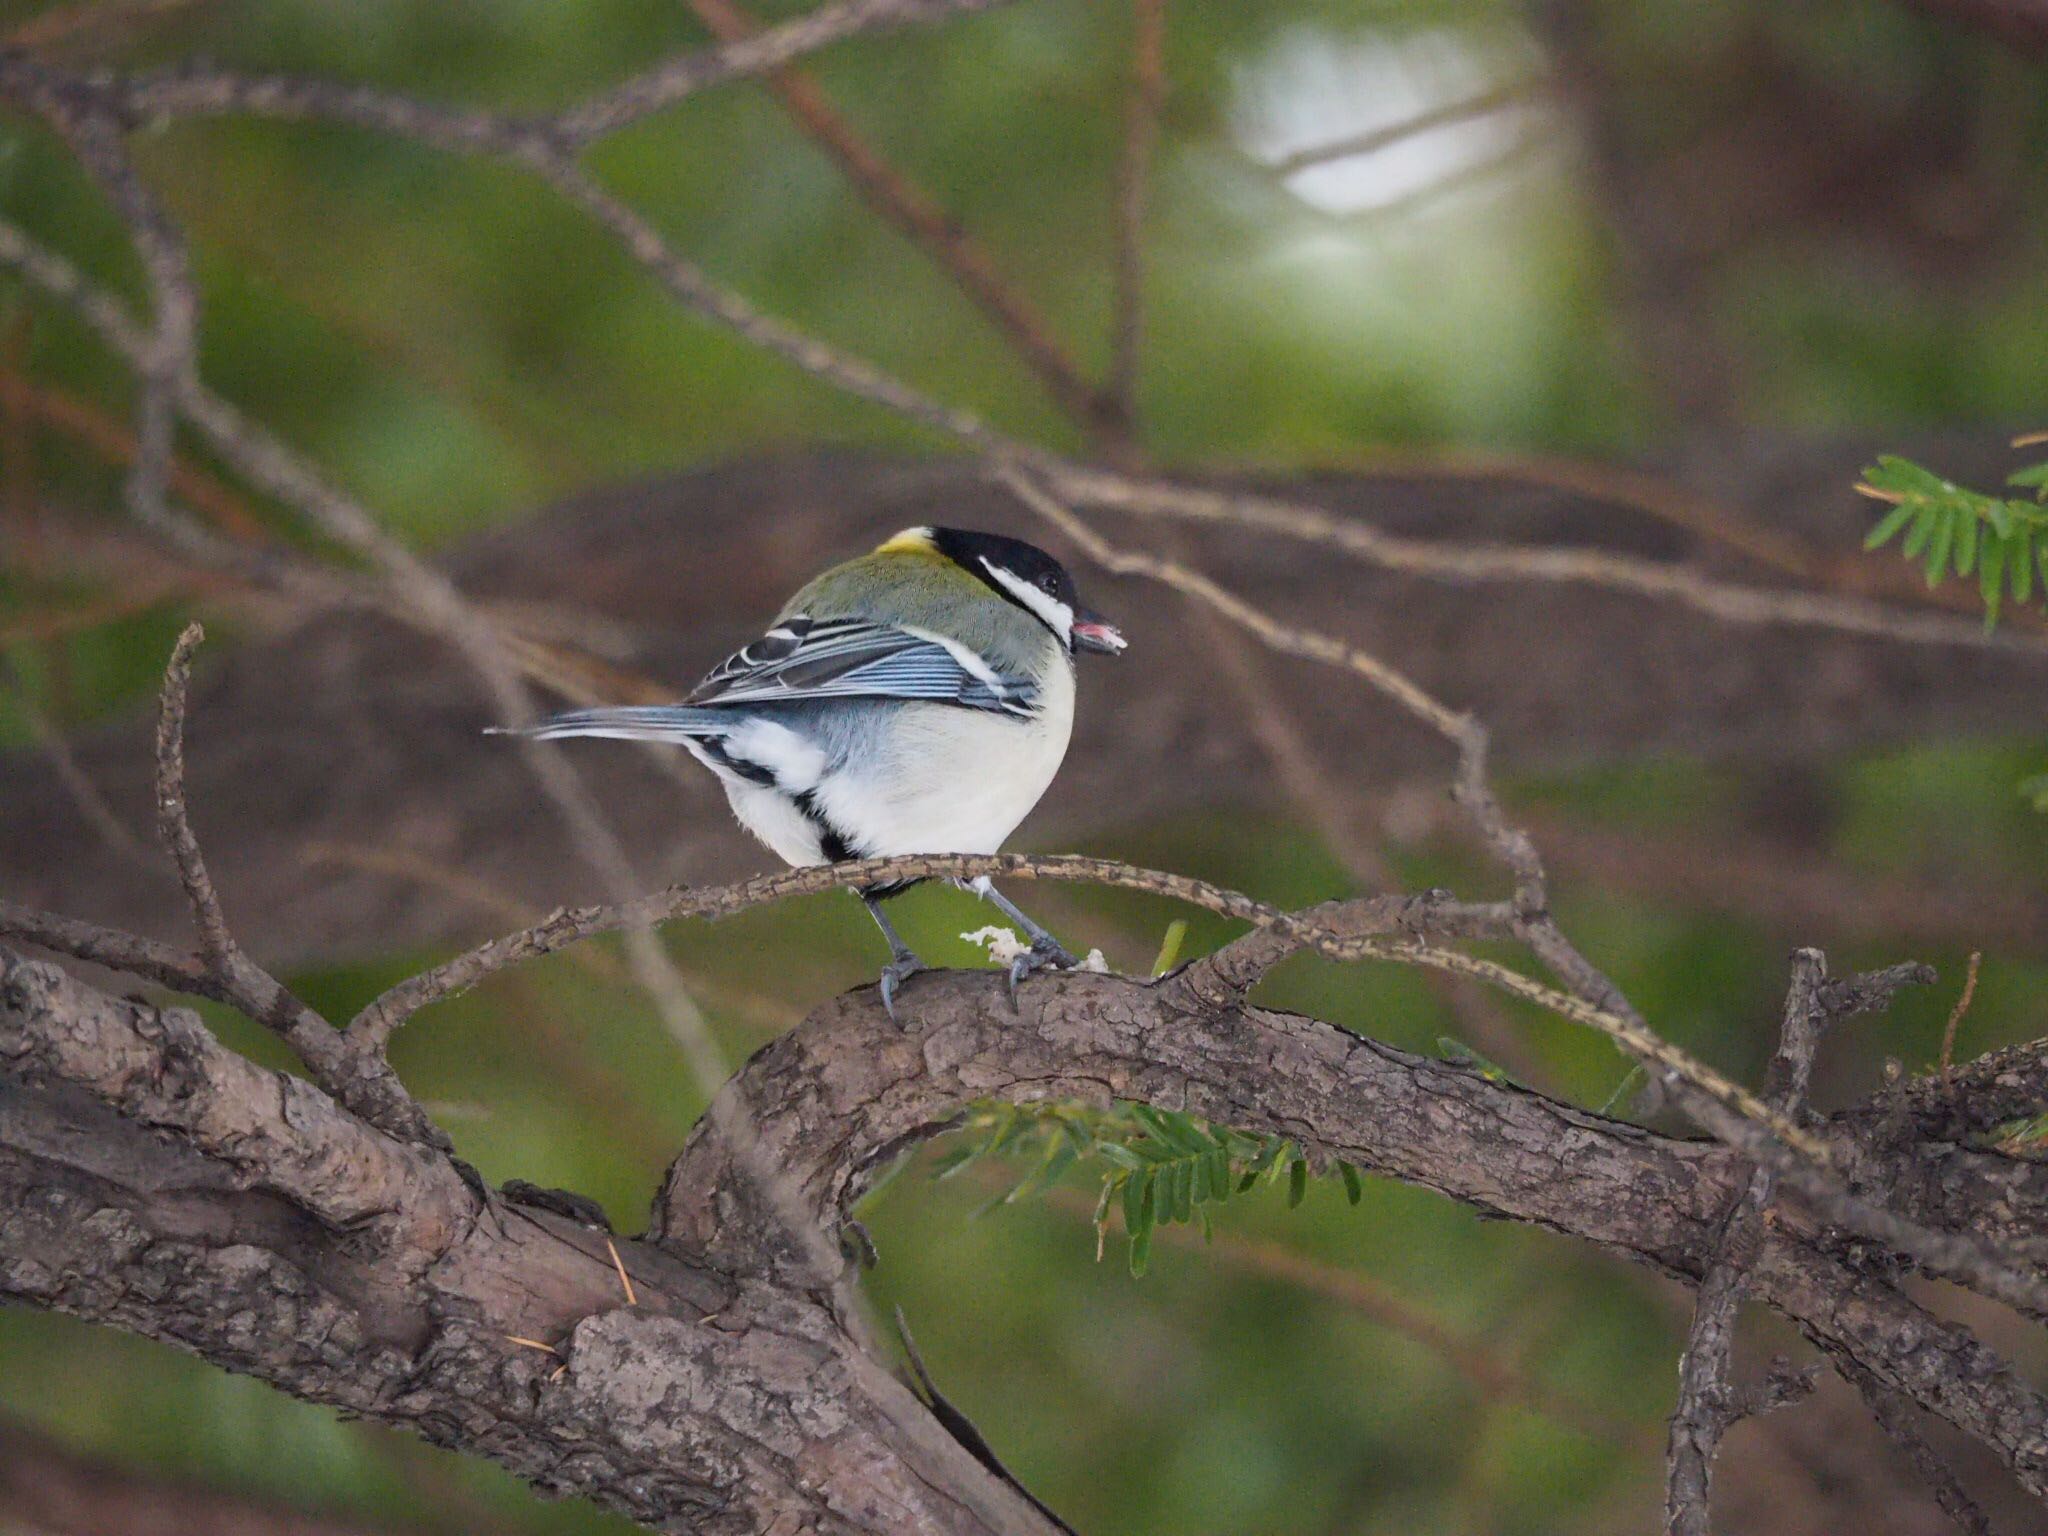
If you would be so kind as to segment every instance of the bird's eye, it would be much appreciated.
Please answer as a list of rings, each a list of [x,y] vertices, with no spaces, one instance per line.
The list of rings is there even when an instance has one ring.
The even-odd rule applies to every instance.
[[[1054,594],[1057,590],[1057,579],[1050,575],[1044,575],[1039,578],[1037,585],[1048,594]]]

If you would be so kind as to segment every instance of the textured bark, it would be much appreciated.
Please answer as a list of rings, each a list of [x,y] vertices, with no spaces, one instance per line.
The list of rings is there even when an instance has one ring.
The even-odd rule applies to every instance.
[[[1053,1528],[975,1459],[847,1333],[833,1299],[840,1279],[811,1273],[777,1231],[706,1121],[671,1170],[648,1238],[619,1243],[640,1301],[627,1307],[598,1232],[479,1192],[441,1155],[389,1141],[310,1088],[226,1052],[190,1014],[107,997],[56,969],[0,953],[0,1294],[170,1341],[288,1390],[488,1456],[548,1490],[583,1493],[660,1530],[1031,1533]],[[1509,1219],[1543,1225],[1694,1283],[1712,1259],[1718,1219],[1747,1167],[1725,1148],[1658,1135],[1296,1016],[1243,1005],[1200,963],[1160,984],[1078,973],[1033,978],[1013,1015],[996,976],[942,973],[913,980],[892,1023],[867,989],[837,1000],[760,1053],[727,1088],[752,1110],[764,1148],[830,1228],[882,1166],[979,1098],[1135,1098],[1298,1139],[1317,1157],[1340,1157]],[[1900,1291],[1891,1266],[1802,1218],[1794,1204],[1767,1226],[1752,1271],[1752,1291],[1830,1354],[1983,1441],[2036,1497],[2048,1494],[2048,1404],[1963,1327],[1937,1318]],[[1826,1123],[1865,1187],[1913,1191],[1923,1221],[1999,1237],[2042,1207],[2004,1202],[2020,1172],[1971,1166],[1959,1177],[1920,1178],[1923,1165],[1961,1157],[1919,1086]],[[2026,1094],[2044,1073],[2039,1052],[2020,1050],[1959,1074],[1963,1102]]]
[[[228,1053],[189,1013],[106,997],[45,966],[0,953],[0,1294],[168,1341],[292,1392],[489,1456],[545,1490],[584,1493],[655,1529],[712,1532],[1044,1532],[1045,1523],[961,1450],[908,1392],[852,1342],[819,1296],[713,1267],[682,1247],[621,1243],[640,1303],[628,1309],[600,1234],[540,1211],[481,1199],[453,1164],[373,1132],[307,1086]],[[551,1343],[554,1354],[512,1343],[511,1336]]]
[[[478,735],[488,713],[465,669],[436,645],[390,622],[325,612],[240,649],[198,680],[189,787],[226,909],[247,949],[276,966],[471,939],[505,922],[458,887],[334,863],[308,866],[310,845],[405,852],[536,910],[601,894],[508,746]],[[1444,698],[1489,720],[1505,770],[1665,750],[1775,762],[1860,743],[2010,729],[2013,699],[2048,682],[2048,658],[1886,644],[1817,631],[1733,626],[1596,588],[1530,585],[1455,586],[1398,579],[1309,546],[1222,530],[1188,530],[1184,540],[1200,564],[1270,611],[1358,639]],[[948,521],[1041,532],[973,467],[826,457],[765,461],[593,493],[461,550],[448,564],[470,592],[574,607],[620,626],[634,666],[680,690],[757,627],[827,554],[854,550],[907,523]],[[1028,835],[1041,846],[1162,814],[1219,806],[1274,806],[1272,776],[1251,731],[1214,701],[1206,633],[1171,593],[1082,574],[1092,600],[1125,621],[1133,657],[1087,667],[1074,752]],[[1626,507],[1500,481],[1327,476],[1282,488],[1408,535],[1608,548],[1757,580],[1702,540]],[[31,757],[0,762],[0,887],[13,899],[147,933],[183,932],[176,883],[91,835],[59,772]],[[760,852],[736,833],[711,779],[618,743],[590,743],[578,755],[650,885],[721,879],[760,868]],[[1717,494],[1758,522],[1829,557],[1854,550],[1869,515],[1845,489],[1877,444],[1744,443],[1703,459]],[[1347,787],[1442,778],[1444,744],[1360,691],[1357,708],[1329,709],[1330,677],[1298,667],[1270,678],[1319,761],[1341,766]],[[76,763],[132,828],[149,825],[148,753],[140,724],[110,727],[76,741]],[[1995,481],[2002,473],[1995,433],[1903,444],[1960,477]]]

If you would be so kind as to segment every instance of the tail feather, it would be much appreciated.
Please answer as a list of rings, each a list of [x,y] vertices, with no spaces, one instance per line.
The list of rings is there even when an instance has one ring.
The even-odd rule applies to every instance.
[[[488,728],[487,733],[517,735],[543,740],[570,737],[596,737],[616,739],[678,742],[729,732],[733,725],[730,713],[708,708],[681,706],[635,706],[587,709],[564,713],[526,726]]]

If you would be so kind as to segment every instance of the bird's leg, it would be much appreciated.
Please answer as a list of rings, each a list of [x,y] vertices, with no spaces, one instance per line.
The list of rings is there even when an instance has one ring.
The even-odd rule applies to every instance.
[[[894,998],[898,987],[914,975],[927,969],[926,965],[908,946],[896,931],[884,912],[878,898],[862,893],[861,899],[890,946],[892,959],[881,971],[879,980],[880,992],[888,1016],[895,1021]]]
[[[1052,934],[1035,922],[999,892],[987,876],[968,882],[967,889],[991,904],[1023,929],[1031,941],[1029,950],[1012,961],[1009,973],[1011,1000],[1015,1006],[1017,985],[1028,976],[1048,966],[1071,969],[1078,963]]]

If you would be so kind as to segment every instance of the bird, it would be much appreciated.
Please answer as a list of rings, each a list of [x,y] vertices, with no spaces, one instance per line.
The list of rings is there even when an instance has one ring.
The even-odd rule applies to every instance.
[[[577,709],[511,731],[535,739],[598,737],[679,744],[717,776],[739,823],[792,867],[901,855],[996,852],[1048,789],[1067,752],[1075,711],[1077,654],[1121,654],[1127,643],[1117,626],[1080,604],[1073,577],[1055,557],[1017,537],[952,527],[916,526],[898,532],[869,552],[823,571],[791,597],[763,633],[720,663],[678,704]],[[927,965],[898,934],[881,904],[919,880],[870,884],[857,891],[891,950],[879,980],[882,1003],[893,1020],[900,988]],[[999,908],[1031,941],[1010,963],[1009,990],[1038,969],[1076,964],[1064,947],[984,878],[955,882]]]

